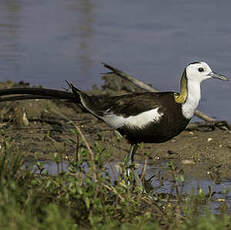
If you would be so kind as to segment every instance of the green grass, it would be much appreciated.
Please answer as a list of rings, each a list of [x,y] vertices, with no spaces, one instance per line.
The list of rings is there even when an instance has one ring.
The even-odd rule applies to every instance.
[[[131,183],[125,183],[122,175],[117,184],[112,185],[104,163],[110,156],[106,149],[96,143],[92,150],[81,146],[75,153],[78,161],[70,160],[71,165],[68,172],[62,173],[56,176],[51,176],[44,173],[43,165],[37,164],[41,173],[35,174],[29,171],[23,170],[23,156],[20,155],[20,150],[14,147],[13,141],[2,136],[0,152],[0,229],[58,229],[62,230],[69,229],[120,229],[124,230],[135,229],[151,230],[156,229],[194,229],[202,230],[231,229],[231,217],[227,214],[214,215],[208,211],[201,211],[201,205],[209,201],[210,197],[202,192],[185,197],[178,192],[173,201],[170,195],[163,198],[160,194],[143,194],[139,188],[135,188]],[[173,165],[170,165],[174,179],[178,178]],[[54,158],[58,165],[63,160],[56,155]],[[83,170],[82,165],[87,164],[89,170]]]

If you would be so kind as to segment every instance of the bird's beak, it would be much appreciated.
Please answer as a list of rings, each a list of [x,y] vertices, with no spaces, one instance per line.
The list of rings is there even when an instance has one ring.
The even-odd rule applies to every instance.
[[[216,78],[222,80],[226,80],[226,81],[229,79],[224,76],[225,75],[218,74],[214,72],[211,72],[207,75],[210,76],[212,78]]]

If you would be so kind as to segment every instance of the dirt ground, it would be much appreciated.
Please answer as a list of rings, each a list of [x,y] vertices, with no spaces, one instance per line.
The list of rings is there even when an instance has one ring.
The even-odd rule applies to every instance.
[[[75,155],[77,138],[76,134],[73,132],[74,128],[73,122],[79,126],[90,144],[93,148],[96,142],[106,149],[112,152],[112,160],[122,160],[129,151],[129,145],[124,139],[119,137],[110,127],[99,121],[94,117],[81,111],[77,105],[58,100],[45,100],[37,99],[24,101],[4,102],[0,102],[0,124],[2,137],[6,137],[11,139],[12,143],[17,149],[28,157],[32,158],[36,157],[44,159],[52,158],[55,153],[61,154],[65,157]],[[149,162],[157,164],[164,160],[177,162],[179,168],[189,172],[194,168],[199,168],[198,174],[205,175],[210,175],[222,180],[230,179],[231,171],[231,131],[224,127],[220,128],[202,124],[190,124],[188,128],[178,136],[167,142],[160,144],[141,144],[134,159],[139,161],[147,158]],[[124,84],[119,80],[114,81],[109,74],[105,79],[105,85],[100,89],[95,88],[89,93],[100,94],[120,94],[129,91],[137,90],[132,87]],[[28,84],[22,83],[5,82],[0,84],[0,89],[15,87],[29,87]]]

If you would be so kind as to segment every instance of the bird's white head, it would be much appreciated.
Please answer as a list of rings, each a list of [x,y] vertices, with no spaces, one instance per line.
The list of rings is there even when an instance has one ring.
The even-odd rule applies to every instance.
[[[200,84],[202,81],[208,79],[213,78],[217,78],[221,80],[227,80],[227,78],[220,74],[218,74],[212,71],[208,64],[204,62],[195,62],[190,64],[186,67],[181,79],[181,90],[180,94],[176,95],[175,96],[175,101],[182,104],[182,112],[185,118],[190,119],[191,119],[199,103],[201,95]]]
[[[222,80],[226,80],[228,79],[224,76],[220,74],[218,74],[212,71],[210,67],[207,63],[203,62],[196,62],[189,64],[186,68],[186,78],[191,81],[195,81],[200,83],[201,82],[204,80],[212,78],[216,78]]]
[[[192,115],[193,117],[194,112],[198,105],[201,97],[200,83],[204,80],[212,78],[216,78],[222,80],[226,80],[228,79],[224,76],[216,73],[212,71],[208,64],[204,62],[196,62],[189,64],[185,69],[182,75],[181,82],[181,89],[180,94],[175,94],[174,96],[176,103],[181,103],[182,105],[182,110],[183,114],[187,119],[191,119]]]

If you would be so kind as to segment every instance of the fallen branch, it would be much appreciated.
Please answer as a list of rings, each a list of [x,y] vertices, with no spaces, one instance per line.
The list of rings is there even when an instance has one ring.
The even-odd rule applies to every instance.
[[[197,130],[198,131],[212,131],[216,129],[217,128],[221,129],[222,130],[231,130],[231,128],[230,123],[229,125],[227,121],[215,121],[217,122],[212,122],[200,123],[196,122],[194,123],[190,123],[186,128],[186,130],[191,131]]]
[[[127,74],[124,72],[107,64],[103,63],[104,67],[105,67],[109,69],[114,73],[120,77],[127,80],[140,88],[145,90],[149,92],[158,92],[158,90],[145,83],[141,81],[136,79],[136,78],[131,75]],[[217,120],[209,116],[204,113],[203,113],[198,110],[196,110],[194,114],[196,116],[205,121],[210,122],[217,122]]]
[[[140,88],[150,92],[158,92],[158,90],[143,82],[128,74],[126,74],[126,73],[119,70],[107,64],[103,63],[101,64],[105,65],[103,66],[113,71],[113,73],[114,73],[122,78],[127,80]]]

